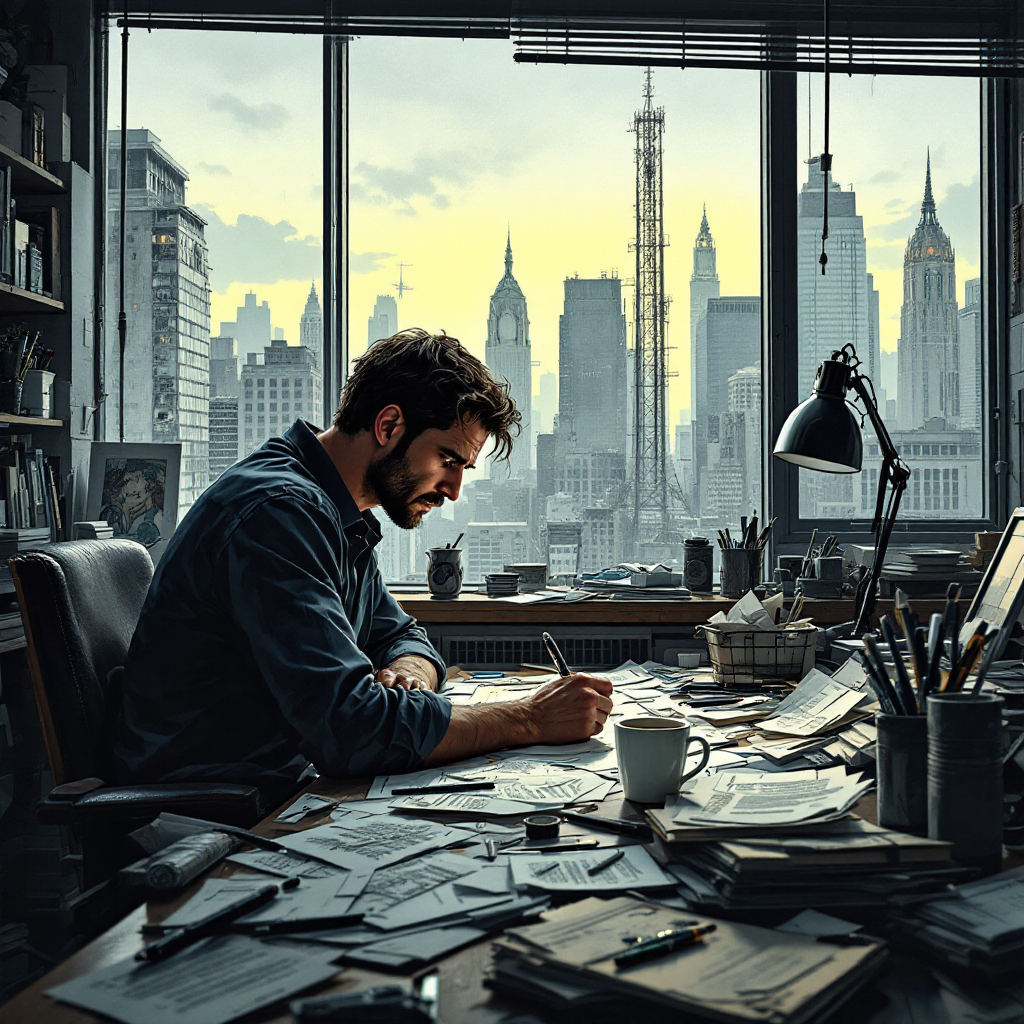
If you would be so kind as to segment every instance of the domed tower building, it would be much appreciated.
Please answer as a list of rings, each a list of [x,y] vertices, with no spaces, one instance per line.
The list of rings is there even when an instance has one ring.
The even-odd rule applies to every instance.
[[[898,345],[898,388],[897,419],[899,430],[915,430],[936,419],[944,423],[940,429],[955,430],[960,426],[959,348],[954,249],[938,221],[932,187],[929,153],[927,162],[925,188],[919,223],[909,241],[905,252],[901,335]]]
[[[505,254],[505,271],[490,300],[485,357],[486,364],[497,377],[507,379],[510,385],[512,398],[522,415],[521,434],[516,438],[509,468],[509,476],[525,479],[531,466],[532,456],[531,405],[532,385],[531,351],[526,299],[512,272],[513,259],[509,232]]]

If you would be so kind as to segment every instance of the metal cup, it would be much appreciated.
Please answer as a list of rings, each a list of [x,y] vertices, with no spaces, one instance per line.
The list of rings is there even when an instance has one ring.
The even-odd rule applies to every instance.
[[[429,591],[433,597],[441,599],[454,599],[460,594],[464,575],[461,561],[462,548],[436,547],[427,550],[428,563],[427,578]]]

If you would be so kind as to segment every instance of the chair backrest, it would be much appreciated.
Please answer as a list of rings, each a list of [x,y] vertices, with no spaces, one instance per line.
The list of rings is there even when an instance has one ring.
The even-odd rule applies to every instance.
[[[123,666],[153,574],[153,564],[145,547],[127,539],[69,541],[17,554],[10,561],[26,633],[33,686],[55,785],[92,776],[112,781],[112,727],[119,709],[120,695],[108,680],[113,669]]]

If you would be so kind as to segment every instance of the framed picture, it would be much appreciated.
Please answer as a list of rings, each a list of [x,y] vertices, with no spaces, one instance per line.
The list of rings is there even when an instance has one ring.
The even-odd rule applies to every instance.
[[[114,537],[126,537],[144,545],[149,551],[154,563],[158,562],[177,523],[181,443],[97,443],[92,444],[86,514],[89,521],[104,521],[113,526]]]

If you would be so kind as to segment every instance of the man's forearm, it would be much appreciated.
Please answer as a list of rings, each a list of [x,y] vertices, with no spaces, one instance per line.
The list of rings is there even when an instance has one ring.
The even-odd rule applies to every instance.
[[[398,677],[402,676],[420,680],[432,690],[439,691],[441,681],[435,666],[429,659],[417,655],[407,654],[394,659],[386,668]]]
[[[425,761],[427,768],[511,746],[526,745],[538,742],[539,736],[524,701],[477,706],[454,706],[446,735]]]

